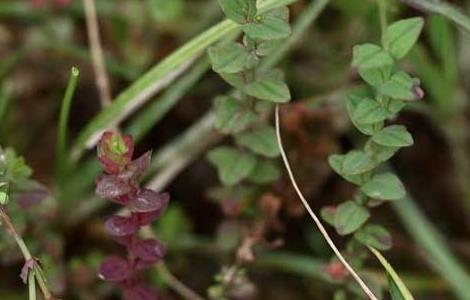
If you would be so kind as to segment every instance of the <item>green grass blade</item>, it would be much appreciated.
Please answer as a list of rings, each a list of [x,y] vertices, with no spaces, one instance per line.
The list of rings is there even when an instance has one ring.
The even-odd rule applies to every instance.
[[[436,272],[440,274],[444,279],[448,281],[458,299],[465,300],[470,299],[470,278],[463,265],[452,253],[441,235],[436,229],[426,218],[409,197],[400,201],[393,202],[392,207],[399,216],[401,221],[413,238],[418,246],[424,250],[427,259]]]
[[[78,80],[79,75],[79,71],[76,67],[72,67],[69,80],[64,96],[62,103],[60,115],[58,131],[56,147],[56,178],[59,182],[63,181],[65,173],[68,167],[67,149],[67,130],[71,106],[73,98],[76,88]]]
[[[386,270],[391,280],[394,283],[398,290],[404,300],[414,300],[414,298],[411,293],[401,279],[394,269],[381,253],[377,250],[371,247],[368,247],[370,251],[374,254],[379,261]]]
[[[209,68],[210,67],[206,59],[200,62],[186,75],[179,80],[175,84],[162,94],[162,96],[156,99],[150,104],[145,109],[141,114],[137,116],[125,130],[126,133],[132,135],[135,140],[139,141],[150,131],[152,127],[162,119],[179,101],[196,83]]]

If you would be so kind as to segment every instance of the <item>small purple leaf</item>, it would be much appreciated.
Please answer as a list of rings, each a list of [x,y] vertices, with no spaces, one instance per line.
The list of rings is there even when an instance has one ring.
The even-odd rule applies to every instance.
[[[163,244],[158,241],[154,239],[148,239],[140,241],[133,244],[130,249],[133,255],[148,263],[152,263],[157,261],[163,258],[166,252],[166,248]]]
[[[130,235],[134,233],[138,230],[138,225],[136,220],[132,218],[119,216],[111,216],[105,223],[105,229],[107,233],[113,236],[125,236]]]
[[[144,284],[138,284],[133,285],[125,287],[124,292],[124,299],[127,300],[157,300],[158,298],[156,291],[152,288]]]
[[[164,197],[162,200],[162,206],[158,209],[154,211],[148,212],[144,212],[132,213],[136,215],[137,215],[138,224],[141,226],[145,226],[150,224],[161,216],[165,211],[168,205],[169,201],[169,197]]]
[[[169,194],[167,193],[159,194],[152,190],[144,189],[129,203],[129,208],[134,212],[150,212],[158,210],[163,207],[163,205],[169,201]]]
[[[116,176],[110,175],[105,175],[98,177],[97,181],[96,190],[96,194],[101,197],[106,198],[116,198],[127,194],[131,192],[132,188],[125,180],[120,179]]]
[[[23,282],[24,283],[26,284],[28,280],[28,275],[30,271],[31,270],[35,267],[38,266],[38,262],[36,258],[33,258],[26,261],[22,268],[20,276]]]
[[[138,158],[129,163],[125,168],[125,170],[119,174],[119,177],[125,179],[134,179],[136,180],[144,174],[150,165],[152,152],[148,151]]]
[[[112,282],[120,282],[125,280],[129,278],[131,274],[131,267],[127,261],[117,256],[111,256],[106,258],[102,263],[99,270],[99,277],[104,280]]]

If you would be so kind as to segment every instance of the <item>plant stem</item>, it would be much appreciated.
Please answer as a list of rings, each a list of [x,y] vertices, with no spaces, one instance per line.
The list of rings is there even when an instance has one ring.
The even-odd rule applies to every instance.
[[[448,19],[469,33],[470,33],[470,18],[459,10],[458,8],[450,4],[437,0],[430,1],[428,0],[399,0],[419,10],[440,15]]]
[[[78,80],[79,75],[79,71],[76,67],[72,67],[70,77],[64,96],[62,103],[58,130],[58,134],[56,148],[56,177],[58,182],[62,182],[64,177],[64,173],[66,172],[68,167],[67,148],[66,144],[67,142],[67,130],[70,112],[71,105],[76,88]]]
[[[3,206],[0,205],[0,217],[1,223],[5,226],[6,232],[14,238],[26,262],[31,261],[29,260],[34,259],[31,254],[22,237],[18,234],[16,229],[10,219],[8,215]],[[39,285],[44,296],[45,300],[50,300],[54,299],[48,288],[46,284],[46,279],[45,279],[42,271],[39,266],[35,265],[28,273],[28,282],[29,280],[29,275],[33,274]]]
[[[85,12],[88,38],[91,50],[91,54],[96,83],[99,92],[101,105],[104,108],[110,106],[112,97],[109,80],[104,61],[103,51],[100,37],[99,28],[95,4],[95,0],[83,0]]]
[[[29,300],[36,300],[36,287],[34,275],[34,271],[33,270],[30,270],[29,274],[28,272],[28,278],[29,296]]]
[[[384,38],[387,25],[387,5],[386,0],[377,0],[378,5],[380,22],[381,29],[382,35],[381,33],[382,38]]]
[[[321,221],[313,211],[309,204],[303,195],[298,186],[289,163],[288,159],[283,146],[280,129],[279,114],[279,106],[276,106],[275,113],[275,120],[277,139],[279,149],[284,163],[293,187],[295,190],[303,205],[315,223],[320,232],[326,241],[337,257],[344,266],[349,272],[356,281],[367,296],[372,300],[378,300],[371,290],[354,270],[346,260],[338,249],[326,230]]]

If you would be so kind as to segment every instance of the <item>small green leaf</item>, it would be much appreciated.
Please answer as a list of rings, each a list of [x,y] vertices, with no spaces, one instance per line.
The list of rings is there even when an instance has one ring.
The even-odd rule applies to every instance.
[[[389,113],[381,104],[374,100],[369,98],[363,98],[359,103],[355,109],[353,113],[353,119],[358,123],[369,124],[383,121],[388,117]]]
[[[378,91],[383,95],[396,99],[411,101],[423,98],[423,93],[420,87],[419,80],[413,78],[404,72],[398,72],[392,76],[389,80],[385,82],[378,87]]]
[[[327,207],[323,207],[320,211],[320,214],[323,220],[327,223],[332,226],[335,226],[335,218],[337,210],[337,208],[333,206],[325,206]]]
[[[275,79],[269,78],[258,80],[246,86],[244,90],[248,95],[255,97],[259,99],[265,100],[277,103],[285,103],[290,101],[291,97],[289,89],[287,85],[283,81]]]
[[[410,146],[414,143],[412,135],[408,132],[405,126],[401,125],[392,125],[382,129],[382,130],[376,133],[371,139],[376,143],[384,146],[395,147],[405,147]]]
[[[215,112],[216,116],[215,127],[223,133],[237,133],[242,131],[248,127],[251,124],[257,120],[256,114],[248,108],[244,108],[236,98],[230,97],[222,96],[224,97],[217,97],[214,102]]]
[[[334,154],[329,156],[328,160],[329,164],[335,172],[342,176],[342,177],[348,181],[358,185],[362,184],[363,180],[361,175],[345,175],[343,171],[343,164],[345,156],[346,155],[342,155]]]
[[[365,173],[373,169],[376,165],[372,158],[363,151],[356,150],[352,150],[345,155],[343,163],[342,170],[345,175],[356,175]]]
[[[343,235],[351,234],[357,230],[369,219],[370,215],[369,211],[365,208],[353,201],[347,201],[338,206],[337,211],[335,217],[335,227],[338,234]]]
[[[209,48],[208,52],[211,63],[214,71],[218,73],[229,73],[227,74],[237,73],[243,71],[246,65],[249,61],[249,57],[250,55],[243,46],[239,43],[229,43],[227,44],[213,47]]]
[[[219,73],[220,76],[229,84],[234,87],[238,89],[242,89],[245,84],[241,75],[239,74],[233,74],[223,73]]]
[[[343,167],[344,155],[337,154],[333,154],[329,156],[328,160],[329,164],[333,170],[335,170],[336,173],[341,174],[343,173]]]
[[[242,152],[234,148],[222,146],[213,150],[208,153],[208,160],[217,168],[220,179],[226,185],[233,185],[248,177],[255,167],[257,161],[255,156],[249,153]]]
[[[254,153],[268,157],[276,157],[280,154],[278,147],[276,137],[275,129],[269,126],[264,125],[248,131],[236,136],[236,143],[247,148],[254,152]]]
[[[392,56],[396,59],[400,59],[404,57],[412,48],[416,42],[422,30],[424,23],[424,19],[420,17],[416,17],[398,21],[388,26],[386,30],[383,38],[384,48],[389,51]]]
[[[383,126],[383,122],[379,122],[372,124],[365,124],[357,122],[354,117],[355,111],[356,111],[358,106],[361,102],[362,101],[362,97],[354,95],[348,95],[346,99],[346,105],[348,113],[355,127],[364,134],[369,135],[373,135],[376,131],[381,129]]]
[[[387,105],[387,108],[390,113],[395,114],[401,111],[406,105],[405,101],[404,101],[397,99],[389,99],[389,101]]]
[[[395,300],[401,299],[406,300],[415,300],[411,293],[403,282],[399,276],[390,264],[380,252],[372,247],[369,247],[369,250],[374,254],[385,269],[387,271],[389,279],[389,287],[391,290],[392,299]]]
[[[24,180],[32,175],[32,170],[26,163],[23,157],[17,155],[15,151],[10,148],[4,149],[4,154],[6,165],[6,169],[5,176],[8,181],[13,182]]]
[[[0,205],[7,205],[8,203],[9,198],[7,194],[3,192],[0,192]]]
[[[218,0],[221,7],[226,17],[239,24],[244,24],[253,20],[257,12],[256,4],[256,0]]]
[[[371,139],[369,139],[364,148],[364,151],[369,155],[375,160],[381,162],[387,161],[389,159],[398,151],[399,147],[394,147],[384,146],[376,143]]]
[[[361,69],[372,69],[381,68],[393,65],[394,62],[392,57],[383,49],[379,46],[374,44],[361,44],[363,45],[358,45],[353,48],[353,57],[352,66]]]
[[[382,67],[376,68],[360,68],[359,67],[358,72],[362,79],[368,83],[370,85],[375,87],[383,83],[390,78],[392,67],[391,65],[387,65]]]
[[[389,173],[385,173],[383,174],[379,174],[374,176],[371,180],[366,183],[361,187],[361,191],[371,198],[382,200],[398,200],[404,198],[406,194],[405,188],[399,178],[393,174]]]
[[[270,183],[279,179],[281,173],[279,169],[276,164],[272,161],[266,160],[258,160],[257,164],[252,172],[249,176],[249,180],[257,184],[265,184]]]
[[[369,224],[358,230],[354,235],[355,239],[359,241],[367,246],[370,246],[380,250],[389,250],[392,246],[392,239],[390,233],[383,227],[379,225]]]
[[[282,40],[263,41],[257,44],[256,50],[256,54],[259,56],[268,56],[273,53],[277,51],[278,51],[279,47],[286,41]]]
[[[288,21],[289,19],[289,11],[287,7],[280,7],[282,8],[275,9],[269,12],[255,17],[253,22],[251,22],[243,26],[243,29],[246,35],[253,39],[258,40],[264,40],[266,41],[282,39],[288,37],[291,33],[291,29]]]

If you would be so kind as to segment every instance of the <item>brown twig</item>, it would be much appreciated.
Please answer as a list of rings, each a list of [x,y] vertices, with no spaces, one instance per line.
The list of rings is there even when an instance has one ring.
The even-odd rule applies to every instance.
[[[298,186],[289,163],[288,159],[283,146],[280,129],[279,114],[279,106],[276,106],[275,116],[276,124],[276,129],[278,145],[281,155],[293,187],[305,208],[313,220],[322,235],[339,260],[349,272],[356,281],[367,296],[372,300],[378,300],[377,298],[371,290],[354,270],[340,252],[318,217],[313,211],[309,204],[303,195]]]
[[[99,92],[101,105],[103,107],[110,106],[112,97],[109,80],[104,61],[104,56],[101,43],[96,9],[94,0],[83,0],[85,12],[88,38],[91,50],[92,62],[95,75],[96,83]]]

